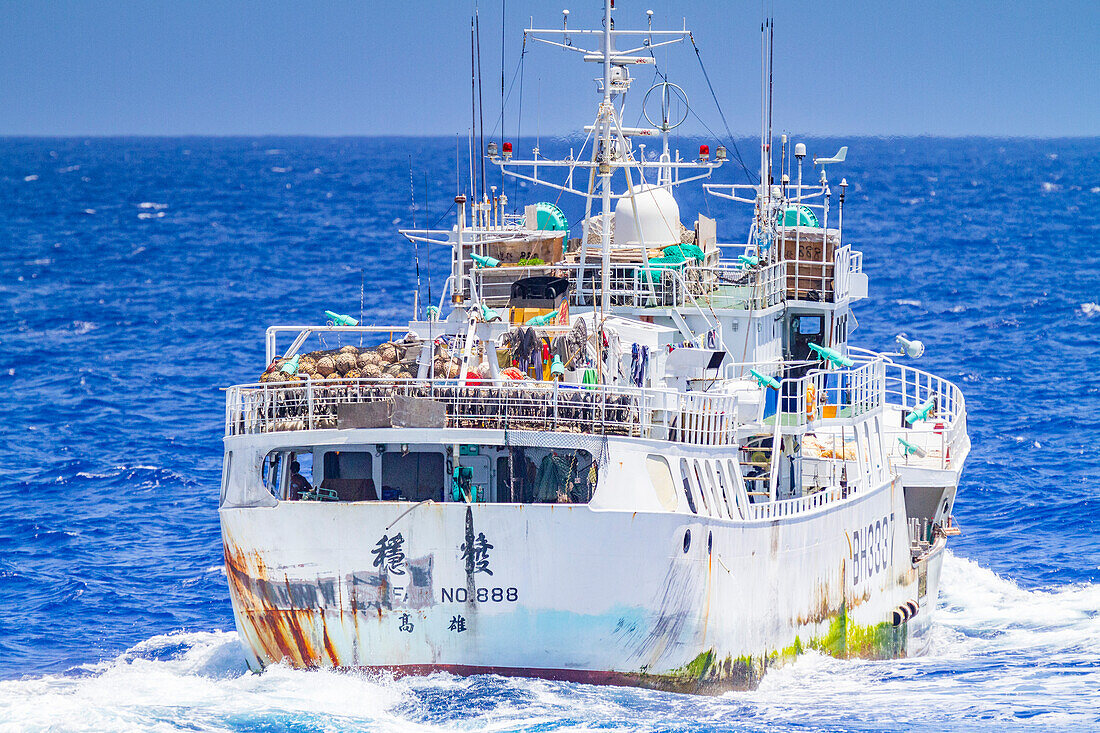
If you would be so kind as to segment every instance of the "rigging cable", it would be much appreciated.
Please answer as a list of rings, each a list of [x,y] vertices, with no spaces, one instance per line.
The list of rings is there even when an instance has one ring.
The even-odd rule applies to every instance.
[[[476,174],[474,166],[473,145],[477,117],[476,106],[475,41],[475,29],[473,16],[471,16],[471,35],[470,39],[471,59],[471,124],[469,130],[469,155],[470,199],[476,199],[477,183]]]
[[[516,135],[517,146],[521,138],[522,120],[524,77],[524,60],[526,52],[526,34],[521,49],[521,55],[519,65],[519,99],[517,116]],[[513,198],[517,198],[516,189],[518,181],[513,184]],[[515,210],[516,203],[513,201],[513,210]]]
[[[507,91],[506,100],[510,100],[518,77],[520,84],[520,114],[522,111],[522,99],[524,62],[526,41],[525,39],[520,59],[513,74],[512,78],[508,84]],[[496,135],[498,128],[501,132],[501,140],[503,145],[503,122],[505,101],[502,105],[501,113],[495,122],[489,137],[491,138]],[[503,192],[503,182],[504,172],[502,168],[502,194]],[[517,132],[517,140],[519,136]]]
[[[755,182],[753,175],[744,163],[727,123],[726,128],[728,140],[733,150],[734,158],[739,164],[750,182]],[[714,139],[721,139],[721,135],[716,133],[695,111],[689,103],[686,107],[687,112],[695,118]],[[725,124],[725,118],[718,101],[702,63],[698,47],[695,47],[700,64],[714,100]],[[668,83],[668,73],[661,71],[652,49],[650,49],[650,54],[653,59],[655,74],[655,79],[659,77],[664,82]],[[643,115],[639,114],[639,122]]]
[[[702,60],[700,50],[695,42],[693,35],[689,33],[689,37],[696,53],[699,64],[726,131],[728,139],[734,154],[735,158],[745,173],[750,183],[756,183],[755,178],[743,161],[731,131],[708,74]]]
[[[480,159],[482,196],[483,200],[487,198],[486,187],[485,158],[483,106],[482,87],[483,78],[481,69],[479,14],[477,6],[475,6],[475,30],[477,65],[477,86],[479,133],[479,145],[478,154]]]
[[[506,10],[506,0],[502,0],[501,33],[501,127],[500,131],[502,147],[505,136],[505,122],[504,118],[505,106],[505,74]],[[502,168],[501,170],[501,194],[504,194],[504,182],[505,176]]]
[[[431,258],[431,249],[427,246],[426,269],[428,304],[430,306],[432,302],[431,287],[430,262]],[[429,217],[428,173],[425,169],[425,223],[427,224]]]
[[[421,295],[421,283],[419,253],[419,245],[418,240],[414,239],[414,257],[417,286],[416,293],[416,307],[414,311],[414,320],[419,320],[419,303]],[[412,229],[416,230],[416,214],[412,159],[410,154],[409,159],[410,199],[410,208],[412,219]]]

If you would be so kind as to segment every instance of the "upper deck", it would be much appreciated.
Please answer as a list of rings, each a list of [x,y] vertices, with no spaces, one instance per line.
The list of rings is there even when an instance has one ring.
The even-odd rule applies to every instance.
[[[626,386],[565,384],[559,381],[498,379],[334,378],[238,385],[228,388],[225,427],[227,437],[280,432],[390,427],[455,428],[629,437],[694,445],[737,446],[757,434],[811,435],[844,441],[854,436],[854,425],[875,416],[890,444],[882,447],[897,465],[949,470],[958,469],[968,450],[965,403],[960,389],[949,381],[870,352],[860,352],[853,367],[842,369],[812,369],[802,377],[782,379],[776,388],[738,377],[711,380],[702,391],[688,391],[665,387],[642,388]],[[842,447],[826,452],[842,457]],[[907,424],[906,419],[916,412],[922,415]],[[448,441],[443,431],[439,442]]]

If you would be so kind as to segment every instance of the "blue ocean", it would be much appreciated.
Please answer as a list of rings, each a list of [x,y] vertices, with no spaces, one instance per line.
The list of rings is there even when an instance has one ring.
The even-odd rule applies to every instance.
[[[1100,730],[1100,170],[1100,140],[910,139],[807,140],[811,153],[829,155],[847,143],[849,159],[829,172],[847,180],[845,239],[863,252],[871,297],[858,304],[854,344],[887,351],[900,331],[925,341],[928,352],[916,365],[955,380],[965,391],[974,446],[954,515],[964,533],[951,541],[929,655],[894,662],[845,661],[809,654],[767,675],[759,689],[712,698],[499,677],[390,678],[276,667],[258,676],[247,671],[234,629],[216,518],[224,411],[222,386],[254,380],[264,366],[263,329],[273,323],[319,323],[326,308],[381,324],[408,321],[414,291],[438,299],[448,253],[414,249],[395,229],[452,224],[456,177],[468,178],[465,139],[457,159],[454,138],[7,139],[0,140],[0,472],[0,730],[100,731],[649,730],[813,731]],[[689,227],[697,210],[719,219],[719,241],[745,241],[749,212],[695,190],[681,190],[679,203]],[[514,203],[556,199],[575,223],[581,204],[489,175]],[[543,140],[543,155],[569,149],[570,140]],[[728,165],[715,180],[745,181],[739,167]],[[754,159],[754,145],[744,139],[741,154]]]

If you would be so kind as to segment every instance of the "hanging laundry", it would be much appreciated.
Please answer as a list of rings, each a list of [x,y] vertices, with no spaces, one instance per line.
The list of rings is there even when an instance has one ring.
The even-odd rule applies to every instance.
[[[645,381],[648,371],[649,352],[648,347],[634,343],[631,349],[631,381],[638,387],[644,386]]]

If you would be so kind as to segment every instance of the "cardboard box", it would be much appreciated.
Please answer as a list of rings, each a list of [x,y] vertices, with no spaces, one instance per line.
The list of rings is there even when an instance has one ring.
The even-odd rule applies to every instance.
[[[502,265],[517,265],[523,259],[538,258],[548,265],[562,261],[564,245],[564,235],[559,235],[530,240],[489,243],[484,246],[486,254],[501,261]]]

